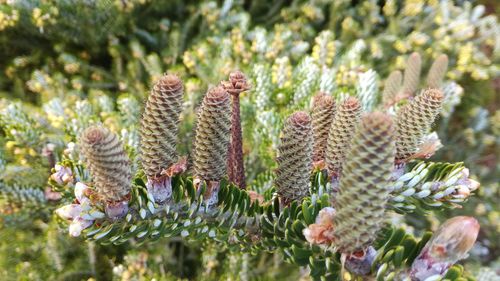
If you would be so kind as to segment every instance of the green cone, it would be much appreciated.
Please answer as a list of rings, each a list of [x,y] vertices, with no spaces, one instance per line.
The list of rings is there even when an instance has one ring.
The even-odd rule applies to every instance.
[[[179,116],[182,110],[183,94],[183,87],[182,82],[176,75],[164,75],[154,86],[148,98],[142,118],[141,123],[141,159],[144,170],[149,179],[153,179],[159,177],[161,172],[169,167],[176,162],[178,156],[176,150],[177,136],[178,132]]]
[[[311,119],[306,112],[296,112],[286,119],[282,132],[281,141],[278,150],[278,155],[277,159],[278,165],[276,172],[275,186],[283,204],[287,205],[293,201],[299,201],[308,194],[310,182],[310,175],[312,167],[313,135],[311,123]]]
[[[340,190],[336,202],[337,214],[335,218],[335,230],[334,234],[337,248],[342,253],[350,254],[366,250],[374,240],[385,219],[385,206],[389,197],[388,182],[393,168],[394,152],[395,152],[393,123],[390,116],[379,112],[375,112],[364,116],[355,135],[343,169],[343,174],[340,180]]]
[[[397,152],[396,159],[398,162],[402,162],[406,161],[417,152],[424,136],[429,132],[431,126],[441,109],[443,99],[443,95],[441,91],[437,89],[428,89],[416,97],[399,110],[397,117],[397,135],[396,142]]]
[[[131,173],[130,162],[121,142],[116,135],[104,127],[98,126],[93,126],[88,128],[81,134],[80,141],[81,151],[85,157],[86,163],[91,175],[93,183],[99,195],[104,201],[111,202],[118,202],[124,200],[129,193],[131,188]]]
[[[198,112],[198,117],[197,122],[193,156],[194,158],[194,176],[201,179],[209,181],[219,181],[226,174],[228,146],[229,142],[231,121],[231,111],[230,96],[222,86],[211,88],[206,95]]]
[[[335,113],[336,109],[336,105],[333,97],[323,92],[319,92],[313,99],[312,119],[312,124],[314,135],[313,161],[317,162],[325,159],[326,148],[328,136],[331,124],[333,120]]]
[[[447,55],[443,54],[439,56],[438,56],[431,66],[431,67],[428,73],[427,80],[427,86],[431,88],[440,88],[441,84],[442,81],[446,73],[448,65],[448,59]]]
[[[396,70],[397,71],[393,71],[385,81],[384,86],[382,97],[383,105],[388,106],[392,105],[395,101],[399,90],[400,90],[402,82],[402,76],[401,72]]]
[[[418,88],[420,80],[421,70],[421,65],[422,63],[420,53],[414,52],[408,58],[404,73],[403,88],[403,93],[406,95],[412,96]]]
[[[338,176],[342,169],[342,165],[345,159],[345,155],[349,150],[353,135],[354,135],[361,111],[361,106],[357,98],[349,97],[341,104],[337,110],[329,130],[329,134],[327,143],[326,158],[326,162],[330,176]]]

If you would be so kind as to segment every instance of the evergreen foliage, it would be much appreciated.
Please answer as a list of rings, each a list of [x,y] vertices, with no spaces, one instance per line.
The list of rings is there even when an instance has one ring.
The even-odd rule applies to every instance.
[[[0,227],[0,274],[4,280],[422,280],[495,280],[500,246],[498,242],[498,153],[500,138],[498,101],[495,97],[500,55],[499,25],[492,1],[275,1],[79,1],[38,1],[0,1]]]

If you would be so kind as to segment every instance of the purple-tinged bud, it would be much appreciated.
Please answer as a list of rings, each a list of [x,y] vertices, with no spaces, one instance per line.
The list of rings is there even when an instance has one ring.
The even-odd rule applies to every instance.
[[[357,275],[364,276],[370,273],[373,262],[376,256],[377,252],[371,245],[365,251],[361,251],[350,255],[346,257],[345,262],[345,267],[348,271]]]
[[[417,281],[424,280],[432,276],[445,274],[449,267],[458,261],[466,257],[468,252],[474,244],[477,238],[480,227],[479,223],[475,218],[463,216],[458,216],[444,222],[435,233],[412,264],[410,275],[413,281]]]

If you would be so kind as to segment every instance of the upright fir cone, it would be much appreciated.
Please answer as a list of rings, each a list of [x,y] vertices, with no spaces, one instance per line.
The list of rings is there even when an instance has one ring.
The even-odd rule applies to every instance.
[[[431,66],[431,67],[428,73],[427,80],[427,86],[431,88],[436,88],[436,89],[440,88],[441,84],[442,81],[446,73],[448,65],[448,59],[447,55],[443,54],[440,54],[442,55],[438,56]]]
[[[80,139],[81,152],[82,152],[91,175],[94,186],[99,196],[106,204],[106,213],[111,217],[116,217],[126,214],[126,206],[123,206],[122,202],[126,202],[131,189],[131,171],[130,162],[122,144],[116,134],[101,126],[93,126],[88,128],[81,134]]]
[[[165,201],[170,198],[172,193],[170,176],[165,173],[178,159],[176,148],[178,131],[179,117],[182,110],[183,94],[183,85],[181,79],[174,75],[166,74],[155,84],[148,98],[142,118],[140,131],[141,137],[141,149],[140,154],[143,167],[148,179],[147,187],[154,197],[156,202],[160,203]]]
[[[232,95],[231,135],[230,144],[228,154],[228,176],[230,181],[234,183],[239,187],[243,189],[245,188],[245,177],[243,157],[242,138],[239,95],[250,88],[247,82],[245,75],[240,71],[232,71],[229,76],[229,81],[223,81],[222,85],[227,92]]]
[[[400,109],[397,115],[397,131],[396,146],[397,150],[396,159],[396,163],[401,163],[406,161],[418,151],[424,137],[429,131],[433,122],[441,109],[443,98],[444,97],[441,91],[437,89],[428,89],[416,97]]]
[[[404,73],[403,88],[403,95],[412,96],[418,88],[420,80],[421,68],[421,58],[420,53],[414,52],[408,58]]]
[[[349,97],[338,107],[330,127],[327,143],[326,154],[326,162],[329,175],[333,178],[338,178],[341,172],[345,157],[349,150],[351,142],[357,126],[361,112],[361,105],[357,98],[353,97]]]
[[[310,176],[312,167],[313,135],[311,123],[311,119],[306,112],[296,112],[286,119],[280,140],[281,142],[278,148],[278,155],[277,159],[278,167],[276,171],[276,175],[275,184],[277,188],[277,192],[281,199],[282,205],[288,205],[294,201],[300,201],[308,194],[310,181]]]
[[[401,88],[402,84],[402,76],[401,72],[396,70],[392,72],[386,80],[384,84],[384,88],[383,92],[382,99],[384,106],[388,107],[392,105],[396,101],[398,92]]]
[[[385,206],[389,196],[389,192],[387,188],[393,167],[395,149],[394,138],[394,127],[390,116],[380,112],[374,112],[363,116],[355,135],[343,169],[343,175],[340,179],[340,190],[336,203],[336,211],[334,236],[338,250],[342,253],[362,257],[375,238],[385,219]]]
[[[316,163],[323,162],[325,158],[326,149],[328,136],[330,129],[330,127],[334,117],[336,109],[336,105],[333,97],[323,92],[319,92],[313,99],[312,119],[312,123],[314,138],[313,161]]]
[[[220,181],[227,171],[227,156],[229,140],[229,135],[231,123],[230,116],[231,112],[229,95],[222,86],[218,86],[209,90],[204,98],[201,106],[198,111],[198,115],[195,140],[193,156],[194,176],[197,181],[195,182],[198,186],[202,181],[208,183],[208,190],[205,197],[208,206],[217,203],[217,193]]]

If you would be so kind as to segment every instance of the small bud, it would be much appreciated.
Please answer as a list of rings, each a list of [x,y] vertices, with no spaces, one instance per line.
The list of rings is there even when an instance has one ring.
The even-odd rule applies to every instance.
[[[83,229],[87,228],[93,224],[93,221],[89,220],[86,220],[80,217],[76,217],[70,225],[69,228],[69,234],[73,237],[78,237]]]
[[[81,205],[79,204],[70,204],[61,207],[56,210],[55,213],[60,217],[64,219],[72,219],[76,217],[81,213],[82,209]]]
[[[252,203],[257,202],[260,204],[262,204],[264,201],[265,200],[263,195],[260,194],[255,191],[250,190],[246,192],[248,194],[250,199]]]
[[[347,256],[345,262],[345,266],[348,271],[357,275],[365,276],[369,274],[371,270],[371,267],[376,256],[377,252],[371,245],[364,251],[358,252],[351,255]]]
[[[54,166],[55,173],[50,176],[50,178],[58,183],[58,184],[63,185],[68,183],[73,179],[71,170],[69,167],[65,167],[61,165],[58,164]]]
[[[150,178],[148,178],[146,185],[148,192],[148,193],[152,194],[153,199],[154,198],[155,203],[163,203],[170,199],[172,195],[172,189],[171,178],[167,176],[168,177],[161,177],[156,179]]]
[[[112,219],[115,219],[124,217],[128,212],[128,201],[122,201],[118,202],[108,202],[105,206],[105,212],[108,217]]]
[[[467,256],[468,251],[473,247],[478,235],[480,226],[478,222],[475,218],[463,216],[458,216],[444,222],[435,233],[412,264],[411,272],[410,272],[412,280],[416,280],[420,281],[435,275],[444,275],[450,266]]]
[[[330,207],[326,207],[321,210],[318,215],[315,223],[310,225],[302,231],[307,241],[312,244],[320,245],[324,245],[328,246],[332,244],[334,240],[333,233],[334,229],[334,225],[335,209]]]

